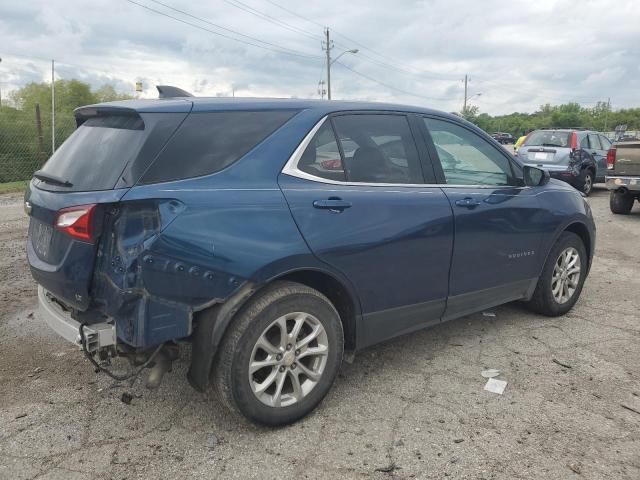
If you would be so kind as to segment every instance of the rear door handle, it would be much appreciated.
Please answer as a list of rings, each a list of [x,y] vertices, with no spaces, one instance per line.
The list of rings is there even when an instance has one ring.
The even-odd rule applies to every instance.
[[[326,200],[317,200],[313,201],[313,207],[318,209],[329,210],[335,213],[339,213],[348,208],[352,206],[351,202],[345,201],[339,198],[331,198]]]
[[[465,207],[471,209],[475,208],[481,204],[481,202],[470,197],[465,197],[467,198],[456,200],[455,203],[456,205],[461,207]]]

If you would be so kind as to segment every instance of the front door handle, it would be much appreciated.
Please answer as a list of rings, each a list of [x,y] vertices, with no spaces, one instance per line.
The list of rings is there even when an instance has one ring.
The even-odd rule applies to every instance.
[[[326,200],[317,200],[313,201],[313,207],[319,209],[328,210],[335,213],[339,213],[346,209],[351,207],[352,204],[339,198],[330,198]]]
[[[456,205],[461,207],[465,207],[471,209],[475,208],[481,204],[481,202],[470,197],[465,197],[467,198],[456,200],[455,203]]]

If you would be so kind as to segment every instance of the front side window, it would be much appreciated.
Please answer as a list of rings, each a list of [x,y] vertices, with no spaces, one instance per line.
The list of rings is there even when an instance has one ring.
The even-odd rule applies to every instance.
[[[443,169],[445,178],[447,184],[462,185],[493,185],[497,186],[510,185],[515,185],[510,162],[489,143],[478,135],[463,127],[447,121],[424,117],[424,121],[430,133]]]
[[[332,120],[339,140],[343,155],[344,171],[348,182],[401,184],[416,184],[423,183],[422,172],[416,146],[406,117],[402,115],[376,114],[355,114],[335,116]]]

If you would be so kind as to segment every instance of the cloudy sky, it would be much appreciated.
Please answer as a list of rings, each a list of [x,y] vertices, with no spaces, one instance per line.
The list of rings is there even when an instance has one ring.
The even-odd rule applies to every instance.
[[[533,1],[399,0],[325,0],[320,2],[293,0],[0,0],[0,86],[3,94],[32,81],[49,81],[51,57],[56,60],[56,78],[78,78],[97,86],[112,82],[119,90],[132,93],[136,80],[144,83],[144,97],[155,97],[154,84],[177,85],[201,96],[230,95],[234,89],[237,96],[318,97],[318,81],[324,77],[323,26],[329,25],[334,42],[333,57],[348,49],[360,49],[357,54],[344,54],[332,68],[333,98],[387,101],[429,106],[451,111],[460,109],[464,99],[463,77],[469,74],[469,95],[482,93],[471,100],[483,112],[495,114],[534,110],[541,104],[575,101],[588,106],[610,97],[614,109],[640,105],[640,3],[632,0],[537,0]]]

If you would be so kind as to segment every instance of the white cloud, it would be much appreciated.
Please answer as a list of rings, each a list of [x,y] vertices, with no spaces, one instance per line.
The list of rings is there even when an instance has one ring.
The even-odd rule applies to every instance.
[[[313,58],[301,58],[258,48],[198,29],[121,0],[37,0],[19,3],[0,0],[0,87],[4,92],[32,81],[48,81],[50,58],[56,58],[59,78],[79,78],[97,86],[107,82],[132,92],[136,81],[142,80],[148,88],[144,96],[155,97],[154,83],[175,84],[201,95],[228,95],[235,88],[237,95],[316,97],[318,80],[323,76],[322,25],[330,25],[335,32],[335,55],[348,48],[360,48],[358,55],[346,54],[340,61],[364,76],[359,76],[336,63],[332,71],[334,98],[362,99],[426,105],[445,110],[459,110],[463,100],[462,78],[466,72],[471,76],[470,93],[483,92],[472,100],[481,110],[492,114],[535,110],[539,104],[577,101],[588,105],[610,96],[617,107],[638,105],[637,78],[640,61],[640,8],[633,0],[593,0],[577,4],[569,0],[520,1],[410,0],[392,3],[381,0],[326,1],[301,3],[294,0],[272,0],[313,21],[309,22],[283,11],[267,0],[241,0],[246,5],[282,23],[278,25],[230,5],[230,1],[161,0],[162,2],[218,25]],[[253,42],[169,9],[151,0],[134,0],[139,3],[222,34]],[[377,79],[384,86],[362,77]]]

